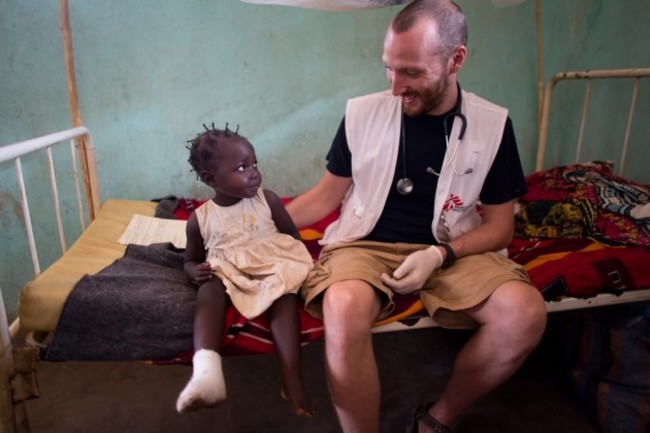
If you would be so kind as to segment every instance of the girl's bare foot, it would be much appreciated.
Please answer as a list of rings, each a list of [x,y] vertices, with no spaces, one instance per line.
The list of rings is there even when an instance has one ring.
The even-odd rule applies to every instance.
[[[315,415],[315,411],[312,402],[303,386],[301,381],[298,379],[285,381],[281,390],[281,397],[291,405],[292,409],[297,416],[306,417],[311,417]]]

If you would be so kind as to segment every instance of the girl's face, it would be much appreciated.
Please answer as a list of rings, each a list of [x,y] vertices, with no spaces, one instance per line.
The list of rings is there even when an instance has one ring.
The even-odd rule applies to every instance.
[[[261,184],[262,177],[257,168],[257,160],[253,146],[246,140],[236,138],[223,143],[219,146],[217,161],[209,172],[204,172],[204,179],[206,184],[213,188],[215,195],[213,199],[216,203],[222,206],[232,205],[238,202],[243,198],[250,198],[255,196]]]

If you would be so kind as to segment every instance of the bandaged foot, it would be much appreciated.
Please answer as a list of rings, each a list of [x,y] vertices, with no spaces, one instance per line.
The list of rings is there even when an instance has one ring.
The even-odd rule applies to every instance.
[[[182,413],[206,407],[213,407],[223,402],[226,397],[226,389],[222,367],[221,356],[215,351],[204,349],[197,350],[193,357],[193,372],[190,380],[180,395],[177,401],[176,406],[178,412]]]

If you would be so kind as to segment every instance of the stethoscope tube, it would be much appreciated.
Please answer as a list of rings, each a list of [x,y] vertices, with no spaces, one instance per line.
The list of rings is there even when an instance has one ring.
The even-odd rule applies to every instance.
[[[460,113],[460,108],[446,115],[443,121],[443,126],[445,135],[448,141],[450,135],[448,129],[447,124],[449,117],[453,118],[458,117],[461,119],[461,130],[459,134],[458,140],[461,141],[464,137],[467,126],[467,121],[465,116],[461,111]]]
[[[453,161],[461,141],[464,137],[467,126],[467,120],[465,116],[461,111],[462,105],[462,95],[459,86],[459,102],[455,111],[447,113],[443,120],[443,128],[445,136],[445,144],[446,148],[445,153],[449,158],[449,162],[453,169],[455,174],[460,176],[471,173],[473,169],[469,168],[463,172],[458,172]],[[407,173],[406,142],[405,119],[403,114],[401,120],[400,143],[402,158],[402,172],[403,176],[398,181],[396,186],[397,192],[403,195],[407,195],[411,193],[414,187],[413,181],[408,178]],[[449,139],[450,132],[447,125],[450,118],[452,119],[452,128],[453,126],[453,121],[457,116],[461,121],[461,129],[458,138],[459,142],[456,147],[452,155],[449,155]],[[426,172],[439,177],[443,170],[436,172],[432,167],[427,167]]]
[[[396,187],[397,191],[402,195],[406,195],[412,192],[414,185],[412,181],[408,178],[407,173],[406,146],[406,142],[405,121],[404,115],[402,115],[401,120],[401,124],[400,143],[402,154],[402,169],[403,177],[398,180]]]

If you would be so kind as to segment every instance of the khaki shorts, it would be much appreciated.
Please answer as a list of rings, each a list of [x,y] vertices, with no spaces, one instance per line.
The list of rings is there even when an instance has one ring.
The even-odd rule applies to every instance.
[[[511,280],[519,280],[531,284],[523,267],[499,254],[492,252],[460,258],[451,268],[435,270],[427,281],[424,289],[420,290],[420,298],[428,313],[440,326],[459,329],[474,328],[479,325],[475,321],[461,311],[476,306],[485,300],[502,284]],[[383,283],[380,276],[384,272],[390,274],[401,264],[407,255],[430,246],[425,245],[402,243],[387,243],[368,241],[356,241],[351,243],[332,245],[324,247],[316,264],[309,274],[301,292],[305,300],[305,309],[313,316],[322,318],[322,295],[329,286],[336,282],[353,279],[365,281],[380,292],[382,300],[381,311],[376,320],[382,320],[391,314],[394,308],[393,297],[395,293]]]

